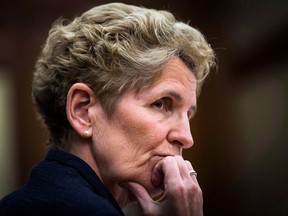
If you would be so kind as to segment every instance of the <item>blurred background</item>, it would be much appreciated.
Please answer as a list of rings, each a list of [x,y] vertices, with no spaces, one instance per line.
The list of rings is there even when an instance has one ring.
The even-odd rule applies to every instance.
[[[128,0],[122,2],[171,11],[179,19],[199,29],[205,36],[217,54],[219,67],[217,72],[212,73],[205,84],[198,102],[199,111],[190,124],[195,143],[193,147],[185,152],[185,158],[191,161],[198,173],[198,178],[204,194],[204,215],[234,215],[288,215],[288,85],[288,1],[282,0],[220,0],[216,1],[184,0]],[[31,167],[45,156],[47,133],[35,115],[31,100],[30,89],[34,63],[46,38],[52,23],[59,17],[72,18],[94,6],[113,1],[95,0],[51,0],[47,1],[27,0],[10,0],[1,3],[0,25],[0,198],[26,182]]]

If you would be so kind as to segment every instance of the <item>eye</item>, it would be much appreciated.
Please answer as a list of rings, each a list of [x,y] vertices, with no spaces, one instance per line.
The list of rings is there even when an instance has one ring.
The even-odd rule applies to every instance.
[[[160,101],[157,101],[154,103],[153,104],[156,108],[161,109],[163,108],[165,104],[164,103],[162,100],[158,100]]]
[[[189,121],[194,117],[195,113],[191,111],[188,111],[187,115],[189,120]]]
[[[162,98],[162,99],[155,101],[152,105],[152,106],[157,108],[157,109],[166,111],[170,110],[172,105],[172,101],[168,98]]]
[[[189,110],[187,114],[187,115],[190,121],[196,114],[197,108],[196,106],[190,109]]]

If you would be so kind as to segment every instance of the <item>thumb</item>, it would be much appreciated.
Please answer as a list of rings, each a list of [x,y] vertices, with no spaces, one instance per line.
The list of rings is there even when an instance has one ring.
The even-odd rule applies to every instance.
[[[137,183],[133,182],[128,182],[126,183],[125,184],[125,188],[127,188],[131,194],[132,193],[134,195],[142,209],[142,210],[147,209],[148,206],[152,206],[154,201],[153,200],[148,193],[145,188],[141,185]]]
[[[140,202],[148,202],[152,200],[150,196],[146,190],[143,186],[137,183],[133,182],[126,182],[125,184],[125,188],[127,188],[130,192],[131,193],[133,194],[140,204],[142,203]]]

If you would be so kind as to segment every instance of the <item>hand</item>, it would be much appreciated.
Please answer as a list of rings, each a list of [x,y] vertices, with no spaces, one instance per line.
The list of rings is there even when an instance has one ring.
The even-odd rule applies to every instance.
[[[152,173],[152,178],[151,180],[153,184],[158,185],[163,184],[164,191],[162,197],[157,200],[153,200],[143,186],[134,182],[127,183],[128,189],[133,193],[141,207],[144,215],[149,216],[171,215],[176,216],[203,216],[203,201],[202,192],[195,175],[190,176],[189,171],[193,169],[191,164],[189,161],[185,161],[181,156],[168,156],[159,162],[155,167]]]

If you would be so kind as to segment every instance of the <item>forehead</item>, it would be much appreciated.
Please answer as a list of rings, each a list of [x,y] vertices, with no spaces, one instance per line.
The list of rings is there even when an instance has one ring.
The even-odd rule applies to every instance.
[[[195,76],[182,60],[177,57],[173,57],[165,66],[157,80],[149,86],[144,87],[138,92],[137,97],[147,97],[153,95],[156,97],[160,97],[162,95],[172,95],[175,99],[188,100],[189,103],[196,104],[196,92],[197,84]]]
[[[155,87],[159,87],[161,89],[165,87],[185,88],[185,91],[187,91],[191,92],[196,91],[197,84],[196,79],[193,73],[192,72],[181,59],[177,57],[173,57],[165,66],[162,71],[161,74],[155,82],[151,85],[146,88],[150,89]]]

